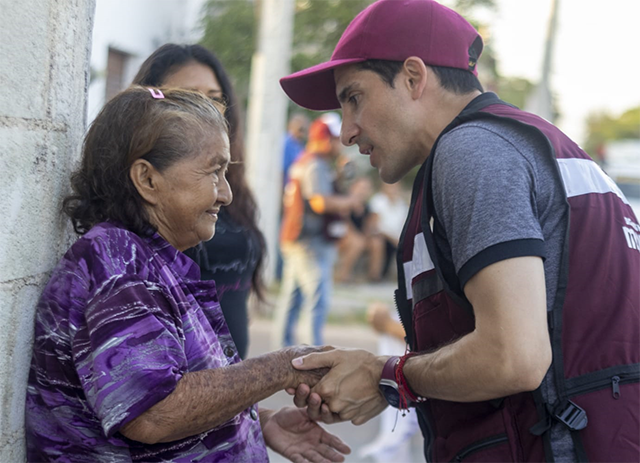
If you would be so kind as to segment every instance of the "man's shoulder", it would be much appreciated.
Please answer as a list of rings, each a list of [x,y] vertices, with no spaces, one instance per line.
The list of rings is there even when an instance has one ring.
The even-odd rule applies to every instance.
[[[450,168],[457,170],[482,169],[486,168],[502,170],[506,166],[528,164],[535,167],[538,163],[539,154],[547,149],[548,145],[540,134],[529,130],[524,126],[513,120],[492,118],[472,120],[463,123],[442,135],[436,148],[435,169]]]
[[[464,122],[442,135],[441,140],[445,142],[475,140],[476,142],[489,143],[493,141],[506,140],[514,143],[531,139],[531,133],[514,121],[508,119],[484,118]]]

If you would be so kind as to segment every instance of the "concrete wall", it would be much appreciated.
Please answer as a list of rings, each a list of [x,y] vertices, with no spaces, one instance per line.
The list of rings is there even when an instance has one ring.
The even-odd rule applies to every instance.
[[[88,65],[95,0],[0,0],[0,194],[0,402],[0,462],[24,462],[24,400],[31,353],[33,315],[38,297],[53,267],[72,240],[66,220],[59,212],[62,198],[68,190],[68,178],[77,161],[85,123],[85,106],[88,81]]]

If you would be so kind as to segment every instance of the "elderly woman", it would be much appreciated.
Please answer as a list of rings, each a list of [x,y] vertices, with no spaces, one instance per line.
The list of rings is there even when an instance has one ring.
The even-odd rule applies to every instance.
[[[140,461],[206,462],[219,461],[268,461],[265,443],[294,461],[342,461],[348,447],[309,419],[304,409],[286,408],[279,411],[259,410],[256,403],[281,389],[317,382],[322,373],[297,372],[291,368],[291,360],[312,348],[285,349],[242,362],[238,356],[221,312],[214,281],[200,281],[198,267],[181,251],[212,238],[220,209],[233,200],[225,175],[229,164],[229,142],[224,117],[209,99],[196,92],[133,87],[112,99],[94,121],[85,139],[81,169],[72,176],[73,194],[64,200],[64,208],[80,238],[61,259],[43,293],[36,312],[34,347],[26,400],[26,435],[29,461],[117,462]]]
[[[143,63],[132,83],[146,87],[168,87],[198,90],[213,99],[225,101],[227,108],[224,115],[229,129],[230,151],[231,161],[227,178],[234,194],[234,201],[230,206],[222,209],[219,214],[214,238],[186,251],[186,255],[190,257],[199,265],[202,279],[215,281],[221,308],[228,328],[241,358],[247,358],[249,341],[248,322],[248,300],[251,291],[259,301],[264,303],[264,285],[261,277],[266,248],[264,237],[258,227],[258,213],[255,198],[246,180],[244,159],[245,155],[241,108],[229,77],[221,63],[213,53],[200,45],[165,44],[152,53]]]

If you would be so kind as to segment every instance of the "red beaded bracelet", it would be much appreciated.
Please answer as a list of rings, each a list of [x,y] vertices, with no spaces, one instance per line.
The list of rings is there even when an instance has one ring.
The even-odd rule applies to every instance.
[[[415,352],[408,352],[400,358],[396,366],[395,372],[396,382],[398,385],[398,390],[400,397],[399,409],[408,409],[408,403],[407,398],[414,403],[418,403],[426,401],[428,399],[416,395],[410,388],[404,374],[403,369],[405,362],[409,358],[419,354]]]

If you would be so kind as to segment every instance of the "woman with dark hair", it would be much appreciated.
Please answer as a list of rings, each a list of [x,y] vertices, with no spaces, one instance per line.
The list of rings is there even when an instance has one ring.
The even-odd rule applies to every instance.
[[[84,142],[81,167],[71,178],[73,193],[63,201],[64,209],[80,237],[71,247],[54,270],[36,309],[33,353],[26,397],[26,430],[27,456],[29,462],[234,461],[269,461],[265,444],[294,461],[343,461],[339,452],[350,451],[343,443],[310,420],[306,410],[290,407],[275,411],[259,409],[256,403],[282,389],[296,387],[301,383],[315,384],[323,372],[296,372],[290,363],[294,357],[320,349],[305,347],[283,349],[244,361],[238,357],[221,312],[214,282],[200,280],[198,266],[181,252],[213,237],[220,212],[233,201],[226,173],[230,159],[226,120],[213,103],[198,92],[135,87],[121,93],[108,102],[90,127]]]
[[[266,248],[264,238],[257,226],[257,210],[255,200],[246,182],[245,173],[243,132],[239,105],[231,83],[222,65],[214,54],[200,45],[187,45],[165,44],[147,58],[134,79],[134,85],[183,88],[200,91],[212,99],[222,101],[227,107],[225,115],[229,128],[231,155],[228,177],[234,196],[234,202],[220,214],[215,238],[186,252],[200,266],[203,279],[215,281],[224,315],[241,358],[245,358],[248,347],[248,318],[247,301],[251,289],[263,301],[263,290],[261,270]]]

